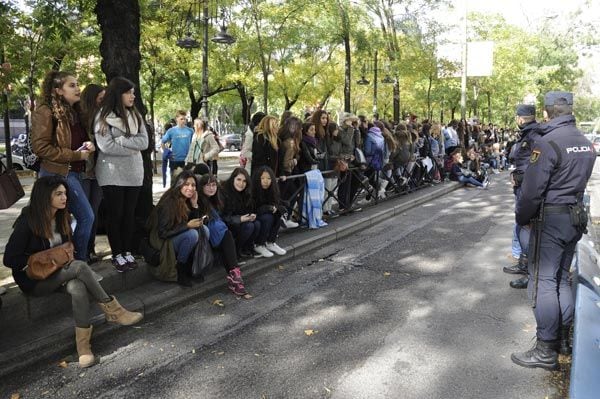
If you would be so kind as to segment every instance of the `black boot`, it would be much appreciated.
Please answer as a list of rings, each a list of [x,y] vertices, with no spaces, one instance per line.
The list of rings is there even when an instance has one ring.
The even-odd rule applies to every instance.
[[[177,283],[182,286],[187,287],[192,287],[192,284],[190,278],[188,274],[188,268],[186,264],[184,263],[177,262],[176,266],[177,272]]]
[[[523,289],[527,288],[529,279],[528,280],[528,276],[524,276],[520,278],[510,281],[509,285],[513,288],[518,289]]]
[[[559,331],[559,335],[558,352],[563,355],[569,355],[573,352],[570,343],[570,325],[566,326],[561,326]]]
[[[512,274],[523,274],[527,275],[527,266],[528,262],[527,255],[521,254],[518,263],[509,267],[504,267],[503,270],[505,273]]]
[[[534,347],[526,352],[514,353],[511,355],[511,359],[514,363],[523,367],[532,368],[542,368],[550,370],[556,370],[558,367],[557,341],[543,341],[538,339]]]

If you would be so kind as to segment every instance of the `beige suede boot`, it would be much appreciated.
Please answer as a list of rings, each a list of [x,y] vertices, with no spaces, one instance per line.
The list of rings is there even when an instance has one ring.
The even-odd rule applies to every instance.
[[[82,328],[76,327],[76,342],[77,350],[79,357],[79,366],[82,368],[86,368],[91,366],[95,364],[96,360],[94,355],[91,350],[90,340],[92,333],[92,326],[86,328]]]
[[[142,314],[138,312],[131,312],[122,307],[114,296],[111,296],[112,300],[107,303],[98,303],[104,313],[105,313],[107,321],[127,326],[135,324],[142,320],[143,318]]]

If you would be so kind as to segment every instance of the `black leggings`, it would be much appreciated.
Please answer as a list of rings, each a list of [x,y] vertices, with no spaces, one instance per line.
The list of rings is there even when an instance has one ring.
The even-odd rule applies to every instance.
[[[107,224],[106,229],[111,251],[113,256],[127,252],[133,252],[133,236],[135,229],[135,211],[140,189],[140,187],[118,186],[103,186],[102,189],[107,212]]]
[[[238,267],[237,251],[236,248],[235,241],[231,232],[227,230],[220,243],[215,249],[219,250],[222,254],[224,266],[227,272],[234,268]]]
[[[67,293],[71,295],[73,315],[77,327],[86,328],[90,326],[90,304],[89,297],[91,296],[94,301],[99,302],[108,302],[110,298],[96,279],[87,263],[75,259],[71,264],[62,268],[44,280],[40,281],[36,284],[32,294],[34,296],[45,296],[51,294],[64,284],[66,288]]]

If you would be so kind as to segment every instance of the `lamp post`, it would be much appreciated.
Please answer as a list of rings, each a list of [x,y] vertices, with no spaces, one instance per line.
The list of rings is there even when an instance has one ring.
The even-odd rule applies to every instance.
[[[200,18],[202,22],[202,34],[203,38],[202,49],[202,76],[201,99],[201,107],[202,117],[206,122],[208,119],[208,95],[209,91],[208,76],[208,50],[210,17],[208,0],[198,0],[202,5],[202,17]],[[215,37],[211,39],[213,42],[221,44],[233,44],[237,40],[227,32],[225,9],[222,9],[220,31]],[[198,41],[193,38],[189,30],[185,38],[177,40],[177,45],[182,48],[188,49],[192,49],[200,47]],[[190,17],[191,12],[187,14]]]
[[[396,125],[399,121],[400,115],[400,96],[399,79],[396,75],[393,79],[389,73],[389,66],[383,69],[387,72],[381,83],[388,84],[393,84],[393,118]],[[373,73],[373,113],[376,114],[378,110],[378,74],[379,70],[378,63],[378,53],[376,50],[374,54]],[[365,78],[367,70],[366,66],[363,64],[361,79],[356,82],[359,85],[369,85],[370,81]]]

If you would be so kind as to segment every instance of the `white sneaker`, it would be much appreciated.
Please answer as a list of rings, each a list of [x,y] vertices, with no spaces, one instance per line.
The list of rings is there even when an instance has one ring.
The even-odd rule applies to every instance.
[[[288,252],[287,251],[280,247],[275,243],[269,243],[267,242],[265,246],[267,250],[268,250],[278,255],[284,255]]]
[[[300,225],[299,224],[291,220],[287,219],[283,219],[283,223],[285,228],[296,228]]]
[[[256,252],[264,257],[269,258],[267,257],[272,257],[274,256],[272,252],[267,249],[264,245],[255,245],[254,248],[255,252]]]

